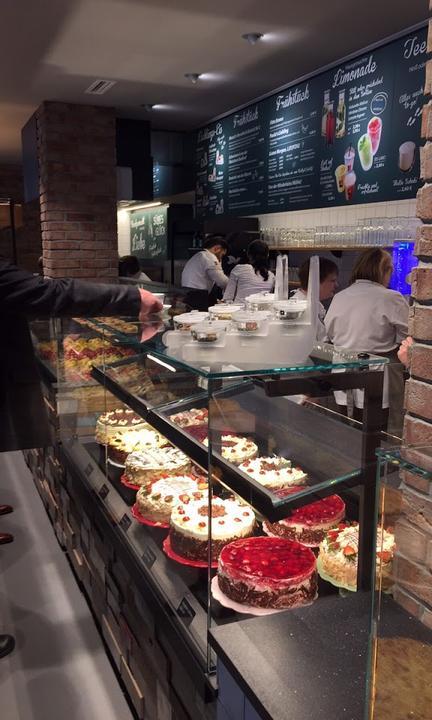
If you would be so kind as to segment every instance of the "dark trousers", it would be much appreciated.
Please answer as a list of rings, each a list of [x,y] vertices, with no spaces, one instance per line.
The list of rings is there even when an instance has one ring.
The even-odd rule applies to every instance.
[[[202,311],[207,311],[209,306],[215,305],[220,296],[220,290],[215,285],[210,292],[191,288],[183,288],[185,292],[184,302],[192,309]]]

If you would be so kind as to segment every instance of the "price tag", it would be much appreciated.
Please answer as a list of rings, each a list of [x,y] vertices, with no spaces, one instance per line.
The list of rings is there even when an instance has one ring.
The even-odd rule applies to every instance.
[[[90,476],[94,469],[92,464],[90,462],[85,469],[85,474],[88,478]]]
[[[196,614],[189,602],[186,598],[183,598],[177,610],[177,613],[184,623],[189,626],[194,618]]]
[[[132,522],[130,518],[127,514],[124,514],[119,523],[120,526],[124,532],[128,532],[128,530],[130,527]]]
[[[156,559],[156,556],[150,547],[146,547],[146,548],[142,556],[142,559],[147,569],[151,569]]]
[[[103,484],[100,489],[99,491],[99,495],[102,500],[104,500],[107,496],[109,493],[109,489],[107,485],[105,484]]]

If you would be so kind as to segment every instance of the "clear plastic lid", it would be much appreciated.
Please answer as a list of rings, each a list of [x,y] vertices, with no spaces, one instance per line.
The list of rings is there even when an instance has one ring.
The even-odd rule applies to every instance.
[[[179,328],[185,327],[189,328],[194,325],[208,319],[208,312],[192,311],[191,312],[178,315],[173,318],[175,326]]]
[[[259,330],[268,319],[269,313],[256,311],[252,312],[246,311],[241,311],[233,315],[232,319],[237,329],[237,330],[247,332],[255,332]]]
[[[210,315],[218,318],[225,319],[231,319],[232,315],[239,311],[244,309],[244,305],[240,304],[220,303],[220,304],[210,307],[209,310]]]
[[[227,323],[220,321],[214,321],[208,320],[195,325],[194,326],[191,332],[193,339],[199,342],[217,342],[225,333],[227,329]]]

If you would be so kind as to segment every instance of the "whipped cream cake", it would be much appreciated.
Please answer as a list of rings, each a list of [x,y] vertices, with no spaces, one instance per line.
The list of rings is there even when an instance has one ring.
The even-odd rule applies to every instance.
[[[150,426],[139,416],[131,410],[127,408],[118,408],[100,415],[96,423],[95,436],[98,443],[105,445],[112,438],[116,435],[131,430],[135,430],[150,429]]]
[[[290,511],[286,518],[280,521],[272,523],[266,520],[263,524],[263,529],[266,534],[273,537],[280,537],[298,541],[309,547],[318,547],[325,537],[327,531],[339,523],[345,516],[345,502],[337,495],[333,495]],[[287,489],[277,492],[278,497],[283,497],[305,489],[301,486]]]
[[[239,469],[267,488],[274,490],[282,489],[288,486],[294,486],[306,484],[307,475],[300,467],[293,467],[291,461],[281,456],[270,456],[268,457],[260,457],[248,460],[241,464]]]
[[[338,585],[347,586],[355,590],[357,585],[358,554],[359,544],[359,525],[356,521],[351,523],[340,523],[336,528],[329,530],[319,549],[319,560],[322,571]],[[377,569],[380,564],[384,586],[389,586],[395,547],[394,534],[388,531],[377,528],[377,554],[376,561]]]
[[[199,478],[186,475],[182,476],[169,476],[159,479],[155,483],[140,487],[136,496],[136,504],[142,516],[151,521],[169,524],[171,514],[174,506],[179,503],[179,496],[187,494],[194,497],[195,491],[201,500],[202,494],[199,489],[203,490],[207,488],[204,478],[201,483]]]
[[[179,555],[191,560],[207,562],[208,558],[208,540],[209,532],[208,499],[207,493],[202,492],[199,499],[197,493],[181,495],[178,503],[172,511],[170,522],[170,538],[172,550]],[[213,497],[212,502],[212,518],[211,522],[212,544],[212,562],[216,562],[222,548],[228,543],[235,539],[252,535],[256,524],[254,511],[248,506],[241,504],[235,499],[224,499]]]
[[[133,429],[116,433],[114,436],[108,439],[108,457],[115,462],[123,465],[128,455],[135,450],[142,450],[161,447],[168,443],[167,439],[157,432],[149,427],[142,429]]]
[[[229,434],[225,434],[221,436],[221,443],[222,457],[235,465],[239,465],[247,460],[255,457],[258,452],[258,447],[253,441],[247,438]],[[203,440],[204,445],[208,446],[208,437]]]
[[[137,485],[147,485],[158,480],[163,476],[177,476],[185,474],[189,471],[191,463],[189,458],[177,448],[170,446],[160,448],[156,447],[149,449],[135,451],[129,454],[125,461],[125,478],[129,483]]]
[[[310,603],[317,598],[317,581],[316,560],[312,550],[297,542],[280,538],[260,537],[252,537],[234,541],[222,549],[218,563],[218,581],[220,590],[233,601],[254,607],[279,609],[296,607]]]

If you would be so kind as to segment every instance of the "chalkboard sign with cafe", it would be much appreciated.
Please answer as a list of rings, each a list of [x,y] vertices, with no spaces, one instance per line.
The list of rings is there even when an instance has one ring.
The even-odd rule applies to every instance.
[[[130,236],[131,254],[146,260],[163,260],[168,258],[168,206],[160,206],[155,208],[141,209],[130,212]]]

